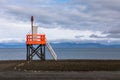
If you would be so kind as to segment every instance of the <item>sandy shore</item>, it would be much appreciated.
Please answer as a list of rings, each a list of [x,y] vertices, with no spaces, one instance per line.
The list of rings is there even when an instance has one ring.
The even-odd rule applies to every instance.
[[[120,80],[120,61],[118,60],[60,60],[56,62],[57,61],[48,60],[50,61],[33,61],[29,62],[22,60],[16,60],[12,61],[0,61],[0,80]]]

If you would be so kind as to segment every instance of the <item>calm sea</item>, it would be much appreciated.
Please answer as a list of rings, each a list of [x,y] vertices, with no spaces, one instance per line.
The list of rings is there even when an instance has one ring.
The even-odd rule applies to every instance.
[[[58,48],[54,49],[58,56],[58,59],[119,59],[120,61],[120,48],[73,48],[75,49],[69,48]],[[26,49],[20,49],[22,48],[14,49],[10,48],[12,49],[3,48],[5,49],[0,49],[0,60],[25,60],[26,58]],[[49,52],[46,50],[46,58],[48,59],[52,59],[52,58]],[[37,56],[33,57],[36,59],[37,59]]]

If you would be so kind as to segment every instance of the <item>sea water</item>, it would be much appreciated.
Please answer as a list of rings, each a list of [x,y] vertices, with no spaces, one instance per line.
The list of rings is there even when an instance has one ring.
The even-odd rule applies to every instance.
[[[58,59],[109,59],[116,60],[120,60],[120,48],[54,48],[55,51],[58,57]],[[25,60],[26,58],[26,49],[24,48],[1,48],[0,51],[0,60]],[[46,49],[46,59],[52,59],[52,57],[48,51]],[[34,58],[34,59],[38,59],[36,55]]]

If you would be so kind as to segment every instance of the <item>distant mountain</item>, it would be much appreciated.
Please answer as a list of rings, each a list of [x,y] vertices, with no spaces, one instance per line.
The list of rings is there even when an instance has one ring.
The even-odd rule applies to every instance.
[[[25,46],[26,48],[25,43],[0,43],[0,48],[25,48]]]
[[[119,45],[117,44],[113,44],[109,45],[111,44],[107,44],[93,43],[69,43],[71,42],[67,43],[69,42],[66,42],[62,43],[49,43],[53,46],[51,47],[58,48],[120,48],[120,43]],[[0,43],[0,48],[26,48],[26,44],[24,43]]]
[[[107,44],[93,43],[52,43],[50,44],[54,47],[61,48],[120,48],[120,45],[114,44]]]

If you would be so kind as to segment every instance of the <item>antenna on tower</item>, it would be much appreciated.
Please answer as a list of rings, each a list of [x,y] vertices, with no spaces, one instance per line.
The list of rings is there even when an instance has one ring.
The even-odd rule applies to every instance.
[[[33,36],[33,26],[34,18],[35,17],[31,16],[31,24],[32,34]]]

